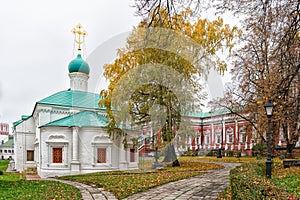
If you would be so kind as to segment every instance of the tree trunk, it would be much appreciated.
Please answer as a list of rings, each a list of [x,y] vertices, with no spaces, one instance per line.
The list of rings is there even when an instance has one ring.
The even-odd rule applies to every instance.
[[[293,150],[295,146],[294,144],[287,144],[286,155],[285,157],[288,158],[293,158],[294,157],[293,154]]]

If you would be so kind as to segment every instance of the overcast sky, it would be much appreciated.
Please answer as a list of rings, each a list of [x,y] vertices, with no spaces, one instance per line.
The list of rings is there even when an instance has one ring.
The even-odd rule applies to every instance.
[[[54,0],[50,1],[30,0],[11,0],[1,4],[0,11],[0,67],[1,71],[0,88],[0,122],[6,122],[11,123],[20,119],[22,115],[31,115],[36,102],[52,94],[69,88],[68,65],[71,60],[76,56],[76,50],[74,53],[74,37],[70,30],[80,23],[88,33],[85,45],[85,59],[87,59],[91,69],[89,85],[89,91],[99,93],[100,89],[105,87],[105,80],[102,75],[102,66],[114,60],[117,48],[123,47],[126,36],[139,21],[132,6],[134,2],[131,0],[89,0],[85,1],[73,0]],[[215,83],[217,81],[213,80],[211,82]]]
[[[0,67],[1,71],[0,88],[0,122],[11,122],[19,120],[22,115],[31,115],[36,101],[40,100],[58,91],[69,89],[68,64],[74,57],[73,44],[74,38],[70,30],[80,22],[88,33],[86,40],[86,58],[100,46],[107,45],[107,41],[112,40],[116,44],[124,34],[129,32],[135,24],[136,26],[140,18],[134,16],[133,2],[129,0],[89,0],[85,1],[73,0],[54,0],[50,1],[30,0],[14,0],[1,2],[0,13]],[[106,59],[110,63],[113,56]],[[91,68],[91,73],[98,69]],[[115,49],[119,47],[109,47]]]

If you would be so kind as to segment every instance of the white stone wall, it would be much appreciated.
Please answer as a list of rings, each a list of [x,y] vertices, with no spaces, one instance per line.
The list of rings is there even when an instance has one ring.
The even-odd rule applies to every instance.
[[[40,154],[40,162],[38,168],[38,172],[41,177],[57,176],[62,175],[69,175],[72,149],[72,129],[67,127],[42,127],[40,131],[40,148],[39,146]],[[63,148],[63,163],[52,163],[52,148],[56,147]]]
[[[35,129],[34,122],[33,118],[29,118],[29,119],[20,124],[16,127],[15,134],[15,138],[14,136],[15,142],[14,146],[15,148],[15,167],[17,171],[21,171],[26,168],[30,166],[35,166],[35,162],[33,161],[27,161],[27,150],[34,150],[35,133]]]
[[[41,141],[40,145],[41,155],[41,161],[39,166],[38,164],[38,172],[41,177],[46,177],[68,175],[103,171],[121,169],[137,169],[138,153],[135,154],[135,162],[130,162],[130,148],[124,150],[120,140],[112,141],[104,128],[87,127],[83,128],[76,128],[78,135],[78,146],[76,149],[74,142],[74,136],[76,137],[76,133],[74,134],[74,127],[66,128],[68,127],[43,127],[41,130]],[[51,147],[56,145],[64,148],[63,153],[63,164],[55,164],[51,163]],[[106,148],[106,163],[97,163],[97,148]],[[78,159],[73,159],[76,154],[72,151],[78,149]]]

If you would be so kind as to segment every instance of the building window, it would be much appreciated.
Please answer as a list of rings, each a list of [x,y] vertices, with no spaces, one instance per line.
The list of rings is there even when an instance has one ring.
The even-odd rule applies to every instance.
[[[106,148],[98,148],[97,151],[97,163],[106,163]]]
[[[239,140],[240,143],[242,143],[246,142],[246,130],[245,132],[246,128],[244,127],[240,129]]]
[[[34,151],[32,150],[27,150],[27,161],[34,161]]]
[[[220,144],[221,142],[221,130],[216,130],[216,144]]]
[[[233,129],[231,128],[230,127],[227,131],[226,136],[227,134],[227,143],[233,143]]]
[[[197,135],[197,145],[200,145],[201,143],[201,136],[199,135]]]
[[[130,162],[135,162],[135,149],[131,148],[130,151]]]
[[[61,158],[63,157],[62,154],[62,148],[53,148],[52,151],[52,155],[53,163],[62,163],[63,159]]]
[[[205,134],[205,143],[207,146],[210,142],[210,131],[206,131]]]

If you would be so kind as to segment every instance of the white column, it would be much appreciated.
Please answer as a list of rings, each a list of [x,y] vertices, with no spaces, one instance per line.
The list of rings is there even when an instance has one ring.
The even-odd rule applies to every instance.
[[[238,130],[238,122],[236,119],[235,124],[235,137],[233,143],[233,145],[235,140],[236,142],[236,139],[239,144]]]
[[[226,138],[226,134],[225,130],[226,132],[225,121],[221,122],[223,123],[222,126],[223,130],[222,128],[222,135],[223,133],[222,139],[223,140],[222,143],[223,145],[225,141],[226,144],[227,140],[226,142],[227,139]]]
[[[72,147],[73,145],[72,154],[72,161],[78,161],[78,152],[79,154],[78,149],[79,149],[78,146],[79,145],[78,142],[78,127],[73,127],[72,132],[73,137],[72,144],[73,142]]]
[[[122,169],[127,169],[128,167],[128,165],[126,153],[126,149],[125,149],[123,144],[122,141],[123,138],[120,137],[119,144],[119,168]]]
[[[79,148],[78,146],[79,144],[78,139],[79,141],[78,131],[79,131],[78,127],[73,127],[72,130],[72,152],[71,169],[71,174],[80,174],[80,169],[79,154]],[[67,152],[65,152],[66,164],[67,165],[68,156]],[[64,148],[67,150],[67,147]]]

